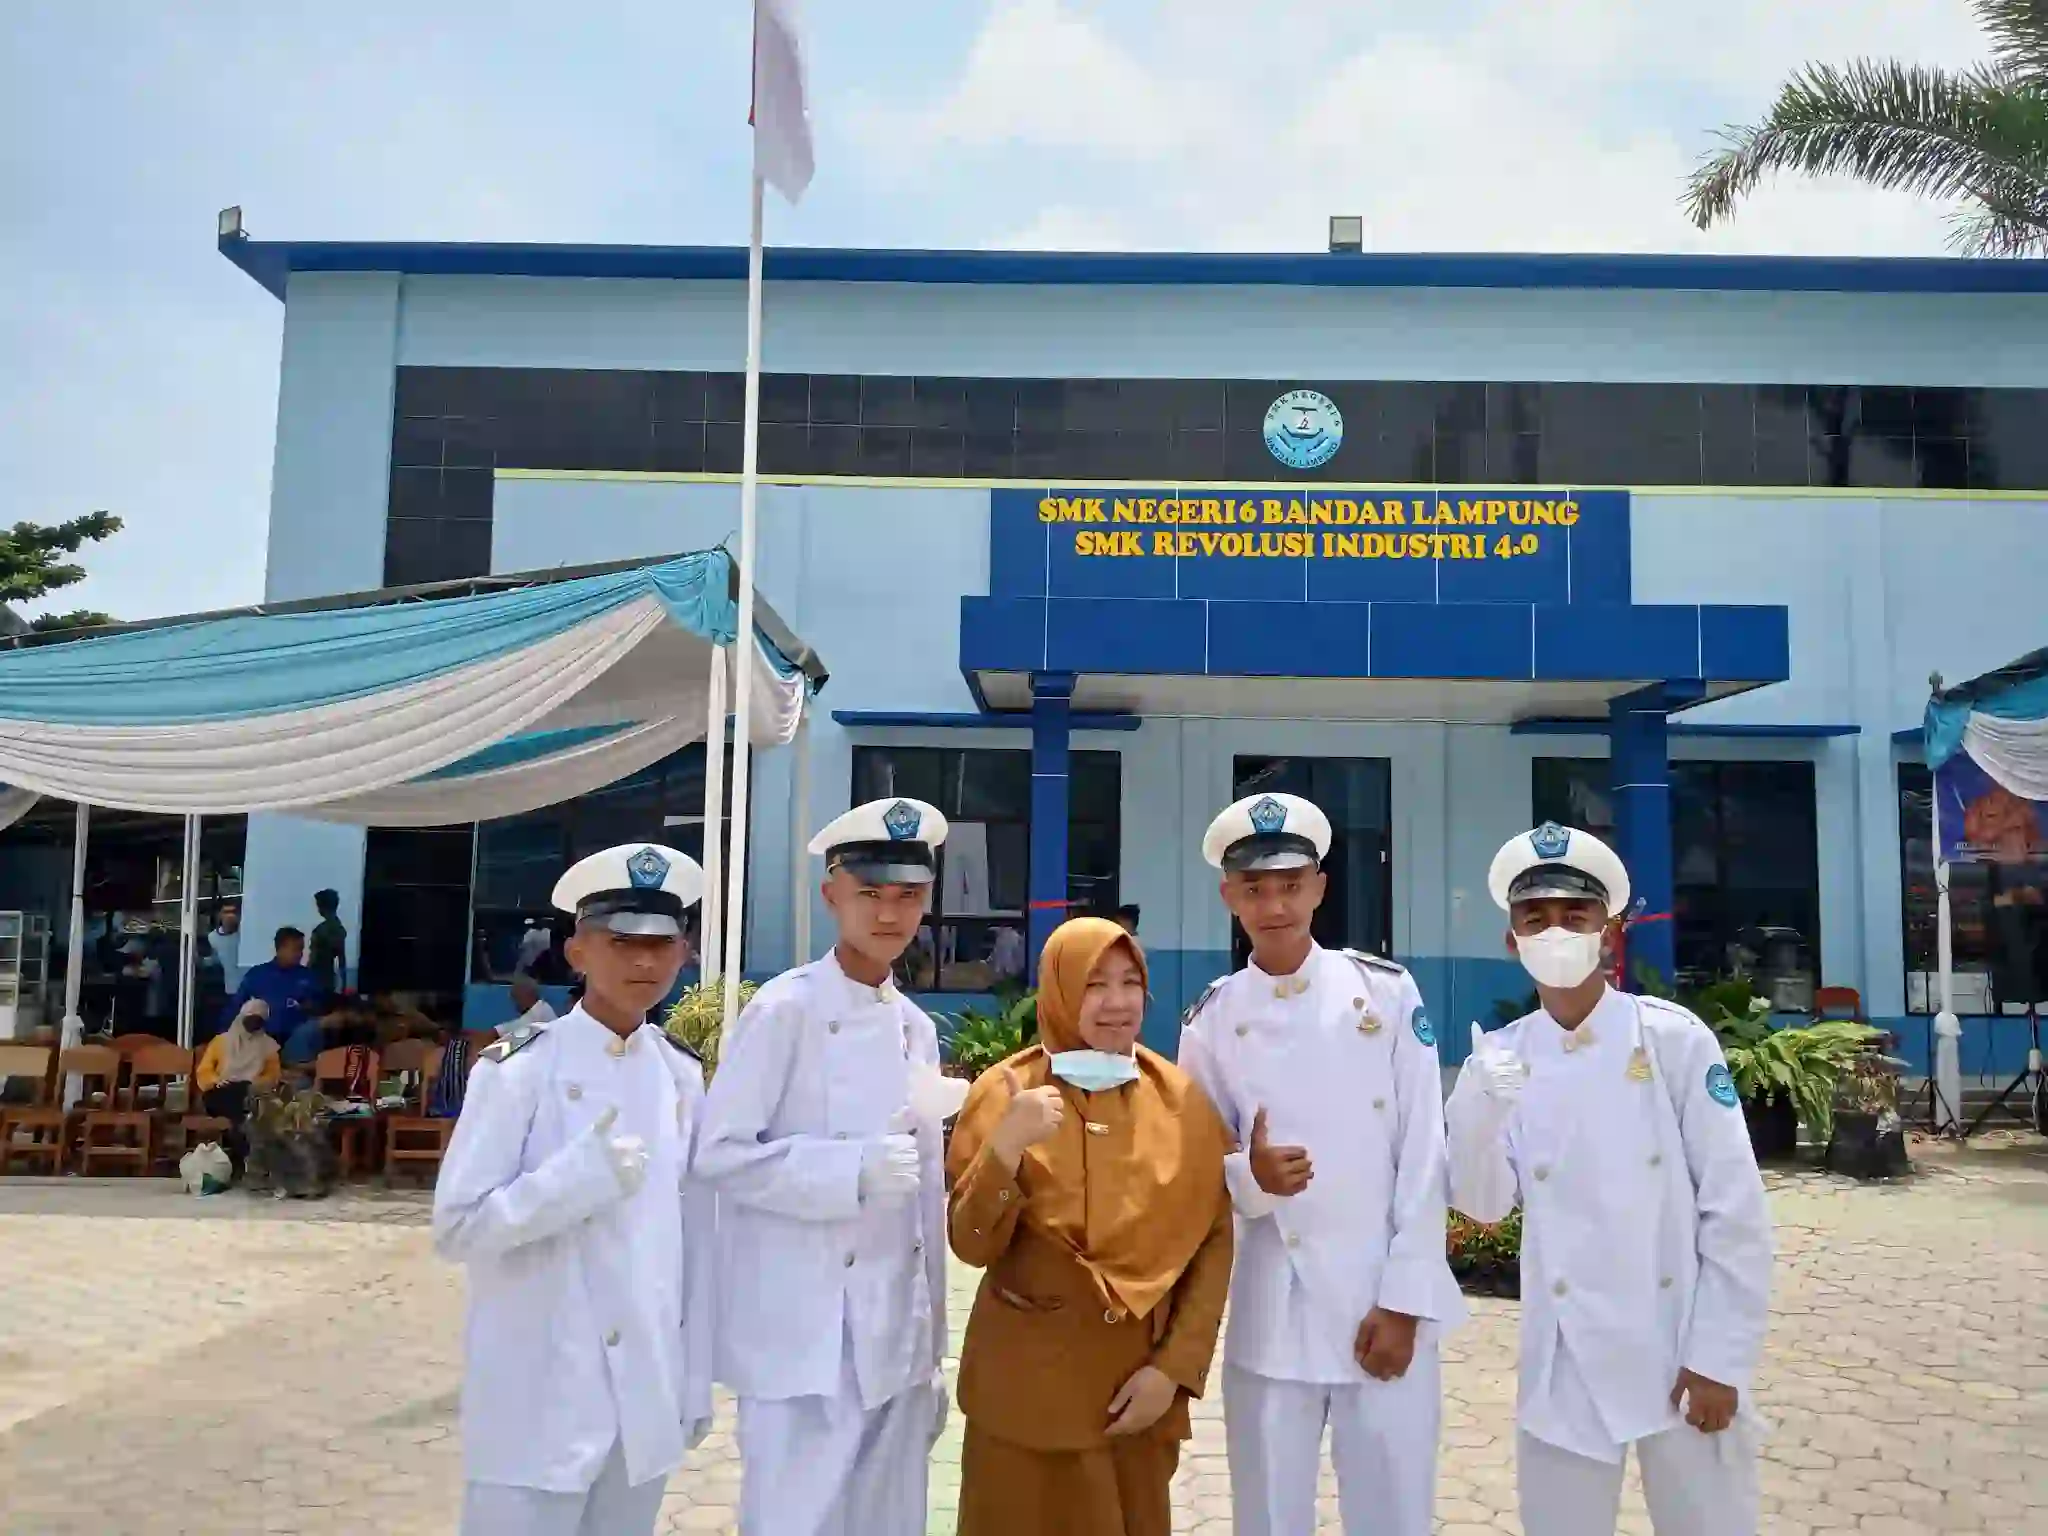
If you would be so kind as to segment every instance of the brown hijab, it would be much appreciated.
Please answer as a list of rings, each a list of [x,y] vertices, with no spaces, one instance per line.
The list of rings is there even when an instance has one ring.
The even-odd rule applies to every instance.
[[[1027,1198],[1022,1222],[1073,1253],[1109,1297],[1142,1318],[1169,1294],[1212,1228],[1224,1198],[1223,1157],[1228,1148],[1222,1123],[1201,1092],[1180,1069],[1140,1045],[1134,1053],[1141,1074],[1134,1083],[1099,1094],[1084,1094],[1050,1075],[1049,1053],[1086,1048],[1078,1028],[1088,979],[1107,955],[1122,945],[1144,972],[1144,954],[1133,936],[1105,918],[1079,918],[1064,923],[1050,936],[1041,959],[1037,1011],[1040,1041],[978,1078],[956,1124],[948,1154],[949,1176],[957,1180],[976,1159],[1009,1105],[1006,1068],[1025,1091],[1053,1082],[1067,1098],[1067,1112],[1056,1135],[1026,1152],[1017,1172]],[[1085,1124],[1112,1117],[1128,1122],[1130,1134],[1090,1140]]]

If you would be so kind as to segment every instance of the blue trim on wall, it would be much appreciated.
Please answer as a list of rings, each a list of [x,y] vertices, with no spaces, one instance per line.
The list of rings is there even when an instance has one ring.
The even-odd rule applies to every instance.
[[[1666,689],[1653,687],[1611,701],[1610,722],[1612,796],[1616,815],[1617,851],[1628,873],[1634,902],[1640,903],[1645,920],[1628,930],[1626,985],[1633,989],[1635,971],[1640,966],[1668,979],[1675,974],[1674,858],[1672,844],[1672,801],[1668,760]]]
[[[1033,715],[1021,711],[945,712],[890,711],[849,709],[832,711],[832,720],[845,727],[891,728],[1032,730]],[[1126,712],[1074,712],[1069,719],[1070,730],[1133,732],[1142,726],[1141,716]]]
[[[1756,724],[1672,721],[1668,727],[1668,734],[1675,737],[1776,739],[1821,739],[1859,735],[1860,727],[1853,724],[1760,723]],[[1537,718],[1512,723],[1510,735],[1592,735],[1604,737],[1610,732],[1608,722],[1579,719]],[[1909,734],[1916,740],[1919,734],[1917,730]]]
[[[1616,656],[1673,681],[1699,681],[1769,683],[1788,678],[1787,609],[1766,607],[1606,606],[1589,609],[1510,603],[1392,603],[1234,602],[1182,599],[965,596],[961,600],[960,663],[963,673],[1056,671],[1080,674],[1263,677],[1445,678],[1550,681],[1613,681]]]
[[[1051,933],[1066,919],[1069,890],[1070,723],[1075,677],[1065,672],[1037,672],[1030,678],[1033,696],[1032,719],[1027,931],[1030,980],[1036,984],[1039,958]]]
[[[2048,263],[1989,259],[1581,254],[1393,253],[1116,253],[780,248],[765,252],[765,274],[770,280],[992,285],[1240,285],[1363,288],[1591,289],[1798,292],[2035,294],[2048,292]],[[748,253],[741,247],[409,242],[272,242],[237,236],[219,239],[220,253],[281,300],[292,272],[373,272],[427,275],[745,281]]]

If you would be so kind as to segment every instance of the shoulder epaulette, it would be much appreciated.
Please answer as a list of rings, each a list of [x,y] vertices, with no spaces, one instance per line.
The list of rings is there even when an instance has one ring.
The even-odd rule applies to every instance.
[[[1397,976],[1407,974],[1402,966],[1386,957],[1366,951],[1346,947],[1339,952],[1359,967]]]
[[[1183,1013],[1180,1023],[1183,1030],[1190,1025],[1224,985],[1229,977],[1221,977],[1211,981],[1197,998]]]
[[[544,1031],[544,1026],[537,1024],[525,1024],[486,1048],[479,1056],[479,1060],[497,1063],[502,1063],[540,1038]]]

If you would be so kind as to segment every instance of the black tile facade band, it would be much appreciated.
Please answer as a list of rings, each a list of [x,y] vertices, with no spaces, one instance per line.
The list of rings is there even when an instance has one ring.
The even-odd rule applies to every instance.
[[[2048,390],[1798,385],[1513,383],[1293,380],[1069,380],[772,374],[762,377],[761,469],[765,475],[968,479],[1537,484],[1991,490],[2048,489]],[[743,382],[739,373],[407,367],[398,370],[384,579],[396,585],[486,573],[496,469],[739,473]],[[1263,418],[1280,393],[1310,387],[1330,397],[1345,418],[1342,447],[1317,470],[1291,471],[1266,450]]]

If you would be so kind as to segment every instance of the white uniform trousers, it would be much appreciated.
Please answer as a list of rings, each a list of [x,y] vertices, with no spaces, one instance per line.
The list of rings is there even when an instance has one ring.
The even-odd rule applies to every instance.
[[[741,1398],[738,1413],[738,1440],[742,1463],[741,1536],[923,1536],[932,1428],[940,1405],[929,1384],[910,1386],[874,1410],[863,1409],[849,1356],[843,1366],[840,1390],[831,1397],[809,1396],[786,1399]]]
[[[1223,1373],[1226,1434],[1236,1536],[1306,1536],[1317,1528],[1316,1498],[1324,1427],[1329,1426],[1344,1536],[1428,1536],[1432,1529],[1441,1405],[1440,1357],[1434,1344],[1420,1343],[1407,1373],[1396,1381],[1340,1384],[1278,1380],[1228,1366]]]
[[[1757,1536],[1760,1518],[1757,1432],[1753,1421],[1746,1418],[1711,1436],[1682,1423],[1634,1444],[1653,1531],[1659,1536]],[[1625,1464],[1576,1455],[1523,1432],[1518,1434],[1519,1509],[1525,1536],[1609,1536],[1616,1530]]]
[[[628,1485],[622,1444],[615,1444],[591,1488],[581,1493],[568,1493],[491,1483],[467,1483],[460,1528],[461,1536],[652,1536],[669,1479],[665,1475],[637,1485]]]

